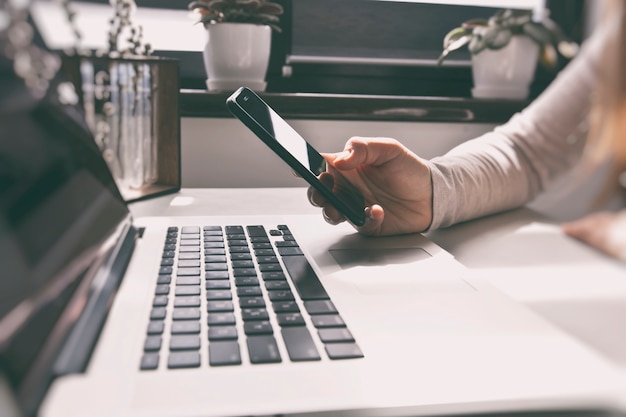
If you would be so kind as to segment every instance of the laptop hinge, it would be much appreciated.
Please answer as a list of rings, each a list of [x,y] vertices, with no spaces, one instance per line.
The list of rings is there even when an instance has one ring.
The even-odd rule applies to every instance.
[[[84,372],[94,347],[105,321],[114,296],[123,277],[124,273],[132,255],[137,235],[137,230],[131,223],[129,218],[121,227],[120,236],[117,242],[106,255],[106,258],[94,276],[92,287],[83,312],[75,324],[53,366],[53,375],[57,376]]]

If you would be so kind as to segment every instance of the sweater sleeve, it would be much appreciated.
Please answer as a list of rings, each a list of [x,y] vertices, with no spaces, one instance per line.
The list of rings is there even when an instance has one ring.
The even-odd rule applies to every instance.
[[[451,225],[458,222],[520,206],[530,201],[574,165],[580,158],[588,129],[588,119],[595,85],[597,81],[602,49],[607,36],[613,31],[607,27],[597,31],[582,47],[579,53],[555,79],[547,89],[523,111],[513,116],[508,122],[477,138],[463,143],[444,155],[430,160],[433,189],[433,219],[430,230]]]

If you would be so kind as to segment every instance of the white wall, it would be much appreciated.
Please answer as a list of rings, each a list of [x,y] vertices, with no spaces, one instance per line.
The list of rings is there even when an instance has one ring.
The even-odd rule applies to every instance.
[[[183,118],[181,123],[182,159],[182,187],[284,187],[305,185],[304,180],[293,176],[289,167],[276,156],[240,122],[234,119],[218,118]],[[392,137],[399,140],[422,157],[429,158],[442,154],[457,144],[481,134],[491,129],[492,125],[476,124],[393,122],[339,121],[305,120],[290,120],[289,123],[314,147],[321,152],[333,152],[341,150],[347,139],[353,136],[379,136]]]

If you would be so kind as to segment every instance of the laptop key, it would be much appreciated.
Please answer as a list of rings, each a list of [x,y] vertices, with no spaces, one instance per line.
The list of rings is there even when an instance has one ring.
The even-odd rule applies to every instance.
[[[159,360],[159,354],[157,353],[146,353],[142,356],[140,366],[141,371],[142,370],[153,370],[158,368]]]
[[[169,347],[170,351],[189,350],[200,350],[200,340],[199,336],[191,335],[176,335],[171,337]]]
[[[272,326],[270,322],[265,320],[266,321],[249,321],[244,323],[244,331],[246,335],[269,335],[273,334],[273,330]]]
[[[160,336],[147,336],[145,340],[144,347],[144,351],[159,351],[161,347],[162,339]]]
[[[209,343],[209,363],[211,366],[215,366],[238,365],[242,363],[239,345],[237,341],[220,341]]]
[[[283,262],[302,300],[327,300],[329,297],[321,283],[317,275],[309,263],[305,256],[283,256]]]
[[[316,328],[339,327],[346,327],[345,323],[339,314],[324,314],[322,315],[312,315],[311,318],[313,324]]]
[[[260,336],[249,336],[247,339],[247,344],[250,360],[252,364],[269,363],[277,363],[282,361],[275,338],[271,335],[262,335]]]
[[[308,313],[312,315],[321,314],[334,314],[338,313],[332,301],[328,300],[313,300],[309,301],[304,301],[304,306]]]
[[[163,333],[164,329],[164,322],[162,321],[150,321],[148,325],[147,333],[150,335],[159,335]]]
[[[359,347],[354,343],[330,343],[325,345],[325,349],[330,359],[349,359],[360,358],[364,357],[364,355]]]
[[[172,323],[171,328],[171,332],[174,336],[174,334],[200,334],[200,323],[196,321],[178,321]]]
[[[350,331],[346,328],[324,328],[317,330],[321,340],[325,343],[353,342],[355,341]]]
[[[237,327],[233,326],[210,326],[208,332],[208,337],[209,341],[232,340],[236,340],[238,337]]]
[[[170,352],[168,359],[168,368],[172,369],[183,368],[191,368],[200,366],[200,353],[196,351],[178,351],[174,352]]]
[[[289,356],[292,361],[315,361],[321,359],[314,342],[307,328],[303,326],[299,326],[297,327],[286,327],[281,329],[281,331]]]

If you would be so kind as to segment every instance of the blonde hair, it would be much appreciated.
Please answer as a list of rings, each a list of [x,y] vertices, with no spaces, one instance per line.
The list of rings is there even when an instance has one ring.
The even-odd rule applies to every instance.
[[[606,161],[610,162],[610,174],[605,188],[600,193],[600,200],[606,200],[617,188],[626,186],[626,123],[626,0],[612,0],[607,6],[605,13],[612,16],[619,15],[620,26],[615,37],[605,46],[604,55],[604,64],[601,69],[600,80],[594,101],[591,120],[591,126],[583,161],[590,168]]]

